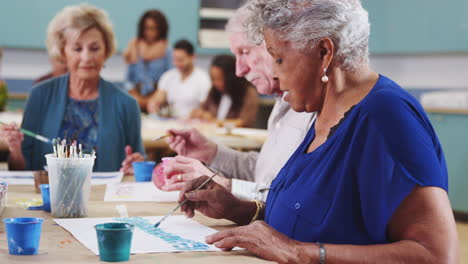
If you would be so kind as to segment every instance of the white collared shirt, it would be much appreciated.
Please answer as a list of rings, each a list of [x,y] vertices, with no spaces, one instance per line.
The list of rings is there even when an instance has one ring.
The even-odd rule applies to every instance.
[[[287,161],[303,140],[316,116],[316,113],[298,113],[291,109],[288,103],[284,102],[281,98],[276,98],[276,102],[274,106],[268,122],[268,137],[261,149],[260,153],[256,152],[241,152],[233,150],[218,144],[218,150],[214,160],[210,165],[214,169],[219,170],[227,177],[232,177],[232,192],[237,198],[248,200],[257,200],[266,201],[267,196],[270,184]]]

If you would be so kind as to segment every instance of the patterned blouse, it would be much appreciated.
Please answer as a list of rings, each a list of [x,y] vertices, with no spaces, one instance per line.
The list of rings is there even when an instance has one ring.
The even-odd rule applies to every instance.
[[[68,97],[63,120],[60,129],[59,135],[61,139],[73,140],[75,134],[76,134],[77,142],[82,144],[84,153],[90,153],[93,148],[97,145],[98,137],[98,99],[88,100],[76,100]]]

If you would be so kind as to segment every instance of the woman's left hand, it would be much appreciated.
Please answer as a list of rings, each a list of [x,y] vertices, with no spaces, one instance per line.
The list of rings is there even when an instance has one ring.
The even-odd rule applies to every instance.
[[[191,158],[183,156],[176,156],[170,161],[164,165],[164,172],[166,179],[166,185],[161,188],[165,191],[177,191],[181,189],[185,183],[201,176],[209,175],[213,175],[213,172],[196,159]],[[220,175],[213,180],[230,191],[231,189],[231,181]]]
[[[281,263],[300,263],[299,255],[298,251],[302,243],[298,241],[289,238],[283,234],[277,231],[263,221],[256,221],[251,224],[244,226],[231,229],[226,231],[222,231],[207,237],[206,242],[220,248],[225,251],[228,251],[235,247],[245,248],[260,257],[264,259]]]

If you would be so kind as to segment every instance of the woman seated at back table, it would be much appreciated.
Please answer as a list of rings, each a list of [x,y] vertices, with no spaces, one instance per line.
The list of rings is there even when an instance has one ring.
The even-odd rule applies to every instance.
[[[76,134],[78,143],[82,143],[84,153],[90,153],[93,147],[97,147],[97,156],[94,167],[95,171],[115,171],[119,169],[122,161],[126,158],[125,145],[140,153],[144,152],[141,136],[141,123],[139,107],[134,99],[111,83],[106,81],[99,76],[105,61],[115,52],[115,41],[112,25],[106,13],[99,9],[89,5],[83,4],[65,8],[57,14],[49,24],[47,40],[48,51],[51,57],[60,59],[66,62],[69,73],[57,78],[42,82],[33,88],[27,102],[23,118],[22,128],[42,135],[50,139],[59,137],[71,140]],[[0,137],[8,146],[10,153],[8,162],[10,170],[43,170],[46,161],[44,156],[49,153],[53,153],[52,144],[47,144],[30,137],[24,137],[15,124],[3,126],[0,131]]]
[[[138,24],[138,35],[129,44],[127,48],[123,53],[123,57],[128,65],[127,77],[127,83],[129,92],[138,102],[142,110],[146,112],[147,104],[151,97],[157,89],[157,85],[162,74],[172,68],[172,60],[171,51],[168,45],[167,38],[169,26],[165,16],[160,10],[148,10],[141,17]]]
[[[212,87],[205,102],[198,109],[194,109],[191,114],[191,118],[195,118],[210,121],[216,121],[221,125],[225,123],[229,123],[239,127],[252,127],[255,121],[258,109],[258,96],[256,90],[245,78],[236,76],[236,60],[234,56],[228,55],[218,55],[213,60],[210,70],[210,74],[212,82]]]
[[[395,82],[374,72],[368,65],[368,39],[370,30],[367,12],[363,9],[359,0],[251,0],[250,5],[252,12],[246,25],[251,36],[259,44],[264,38],[267,48],[274,60],[273,73],[279,80],[285,99],[295,111],[317,112],[317,118],[302,143],[272,182],[266,204],[239,200],[221,186],[212,181],[202,190],[194,191],[207,177],[202,177],[185,184],[178,201],[191,200],[180,208],[191,218],[197,210],[210,217],[228,219],[244,226],[221,232],[208,237],[207,242],[225,250],[237,247],[245,248],[263,258],[281,263],[459,263],[459,248],[455,223],[447,193],[448,184],[447,169],[441,145],[421,105]]]

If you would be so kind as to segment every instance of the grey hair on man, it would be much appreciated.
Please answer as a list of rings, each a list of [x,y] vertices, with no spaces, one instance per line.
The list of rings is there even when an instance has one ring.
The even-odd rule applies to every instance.
[[[237,9],[228,21],[225,27],[226,32],[231,33],[245,33],[246,31],[246,27],[245,29],[244,25],[246,21],[246,18],[250,16],[252,12],[249,8],[249,3],[247,2]]]
[[[273,31],[279,39],[290,42],[297,48],[305,53],[322,38],[328,38],[332,40],[335,46],[335,52],[337,61],[344,70],[351,71],[356,71],[362,66],[368,64],[368,44],[370,29],[367,11],[363,9],[360,0],[252,0],[247,4],[251,12],[245,23],[247,33],[250,39],[256,43],[261,43],[263,39],[263,30],[268,29]]]

